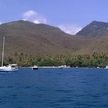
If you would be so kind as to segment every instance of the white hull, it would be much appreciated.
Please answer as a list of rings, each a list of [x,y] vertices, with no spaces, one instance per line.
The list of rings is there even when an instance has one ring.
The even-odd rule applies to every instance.
[[[1,66],[0,68],[0,72],[7,72],[19,70],[17,69],[19,68],[13,67],[9,65],[10,66]]]
[[[104,67],[107,69],[108,69],[108,66]]]
[[[57,67],[61,69],[64,68],[69,68],[71,67],[64,65],[62,65],[60,66]]]

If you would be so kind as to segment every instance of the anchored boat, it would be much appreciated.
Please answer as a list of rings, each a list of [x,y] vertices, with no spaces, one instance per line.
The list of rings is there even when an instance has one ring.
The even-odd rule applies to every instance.
[[[7,72],[11,71],[15,71],[19,69],[18,68],[17,64],[10,64],[6,66],[4,66],[4,54],[5,42],[5,36],[3,37],[3,41],[2,54],[2,63],[0,67],[0,72],[6,72],[7,70]]]

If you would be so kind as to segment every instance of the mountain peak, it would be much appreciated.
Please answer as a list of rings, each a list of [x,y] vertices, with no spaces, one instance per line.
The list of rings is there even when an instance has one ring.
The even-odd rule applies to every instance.
[[[60,30],[59,28],[55,27],[45,24],[37,24],[27,21],[19,20],[17,21],[16,21],[5,23],[1,25],[0,26],[0,43],[3,43],[2,42],[2,36],[6,36],[6,46],[8,46],[5,51],[7,55],[5,56],[14,54],[16,52],[23,52],[24,54],[33,55],[52,55],[61,54],[68,51],[69,53],[70,51],[70,46],[72,46],[71,39],[70,35],[67,34]],[[1,45],[3,44],[0,44],[0,49],[1,47]]]
[[[106,22],[96,21],[92,21],[91,23],[86,26],[80,31],[76,34],[80,36],[92,37],[96,37],[107,36],[108,34],[108,23]]]

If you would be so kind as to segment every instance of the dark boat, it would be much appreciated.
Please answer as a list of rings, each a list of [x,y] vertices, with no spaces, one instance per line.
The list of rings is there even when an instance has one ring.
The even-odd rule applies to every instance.
[[[38,65],[37,67],[36,65],[32,67],[32,70],[38,70]]]

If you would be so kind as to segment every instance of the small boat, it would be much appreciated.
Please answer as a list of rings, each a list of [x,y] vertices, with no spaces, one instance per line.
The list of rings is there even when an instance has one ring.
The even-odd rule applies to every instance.
[[[108,69],[108,66],[106,66],[105,69]]]
[[[38,70],[38,66],[34,65],[32,68],[32,70]]]
[[[101,67],[96,67],[99,69]]]
[[[18,70],[17,64],[9,64],[8,66],[4,66],[4,52],[5,40],[5,35],[3,38],[3,42],[2,55],[2,63],[0,67],[0,72],[5,72],[14,71]]]
[[[61,69],[63,68],[67,68],[67,66],[65,65],[62,65],[60,66],[57,67]]]

